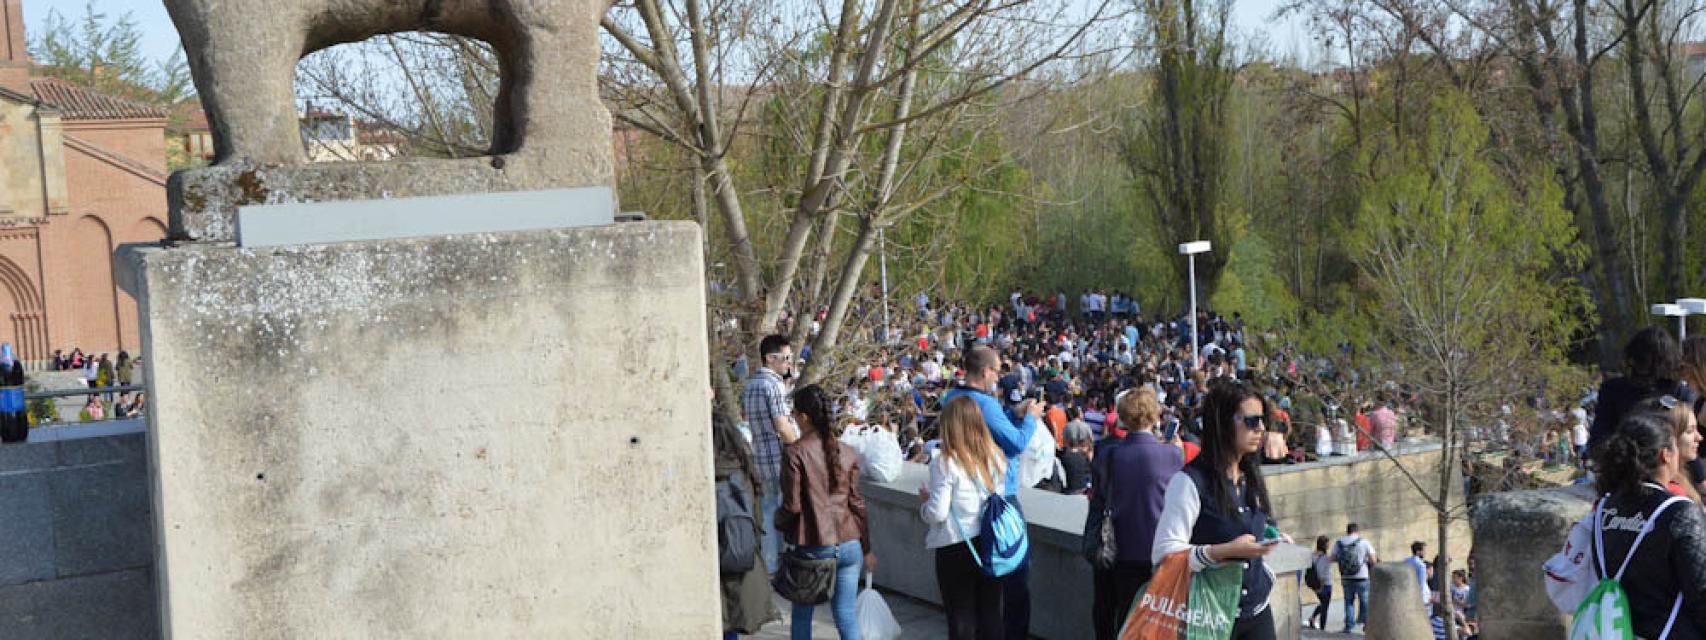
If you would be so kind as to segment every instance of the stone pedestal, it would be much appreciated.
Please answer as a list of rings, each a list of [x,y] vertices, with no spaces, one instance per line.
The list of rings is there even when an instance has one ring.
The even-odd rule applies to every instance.
[[[1476,568],[1477,613],[1484,637],[1517,640],[1546,640],[1567,637],[1569,616],[1561,614],[1547,596],[1541,567],[1547,559],[1561,549],[1571,525],[1592,510],[1593,491],[1585,486],[1494,494],[1479,501],[1473,513]]]
[[[1427,610],[1422,603],[1420,589],[1414,568],[1403,562],[1388,562],[1370,566],[1370,589],[1368,622],[1364,630],[1366,637],[1387,640],[1432,640],[1433,636]]]
[[[707,638],[720,634],[709,432],[710,406],[699,229],[691,223],[639,223],[560,230],[253,249],[221,244],[122,249],[120,272],[140,303],[150,400],[149,429],[161,617],[167,638],[391,637]]]

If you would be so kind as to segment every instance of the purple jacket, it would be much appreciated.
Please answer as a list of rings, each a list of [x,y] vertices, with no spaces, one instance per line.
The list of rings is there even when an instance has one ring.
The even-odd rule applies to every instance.
[[[1108,448],[1095,462],[1103,468],[1098,477],[1107,479],[1094,490],[1103,499],[1111,499],[1119,561],[1123,563],[1149,566],[1154,536],[1164,505],[1164,496],[1167,483],[1183,466],[1183,455],[1178,447],[1161,443],[1151,432],[1132,432],[1121,442]]]

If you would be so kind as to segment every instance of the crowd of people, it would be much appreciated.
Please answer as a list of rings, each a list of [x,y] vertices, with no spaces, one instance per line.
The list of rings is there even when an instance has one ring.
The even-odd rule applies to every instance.
[[[131,386],[135,380],[135,372],[141,361],[122,349],[114,360],[106,352],[98,355],[85,355],[80,348],[73,348],[68,356],[63,350],[54,350],[49,366],[52,371],[78,371],[78,381],[91,390]],[[133,396],[127,391],[114,394],[110,392],[102,393],[97,391],[89,393],[78,413],[78,420],[83,422],[141,417],[146,412],[148,405],[145,392],[138,392]]]
[[[741,423],[718,422],[719,472],[741,466],[754,503],[757,563],[743,573],[723,575],[727,634],[751,633],[780,614],[769,609],[770,577],[814,561],[835,566],[828,602],[843,639],[860,637],[854,606],[859,576],[876,564],[860,487],[861,479],[893,480],[899,459],[930,465],[920,507],[952,638],[1028,637],[1030,606],[1029,566],[992,576],[974,545],[992,496],[1018,507],[1021,486],[1084,495],[1089,501],[1085,556],[1093,564],[1093,624],[1098,638],[1114,638],[1137,592],[1166,557],[1184,553],[1192,572],[1237,562],[1245,575],[1232,638],[1275,637],[1268,597],[1274,582],[1262,559],[1283,539],[1260,471],[1263,464],[1286,464],[1389,446],[1414,428],[1415,396],[1397,383],[1368,384],[1343,407],[1316,382],[1359,375],[1268,342],[1263,354],[1248,346],[1255,337],[1240,317],[1200,312],[1193,343],[1189,317],[1148,321],[1130,296],[1092,291],[1079,297],[1078,313],[1068,314],[1065,294],[1037,297],[1014,293],[1005,304],[981,310],[961,305],[935,307],[921,294],[903,340],[831,387],[790,385],[796,365],[809,358],[780,334],[763,339],[757,364],[739,362]],[[1595,470],[1641,467],[1644,478],[1671,481],[1662,464],[1691,464],[1676,452],[1699,439],[1692,427],[1674,429],[1669,448],[1642,440],[1642,448],[1607,435],[1658,398],[1693,404],[1684,381],[1692,373],[1673,339],[1668,351],[1647,331],[1631,342],[1630,376],[1613,381],[1572,409],[1562,411],[1557,440],[1539,439],[1530,454],[1557,462],[1593,461]],[[1346,631],[1367,620],[1367,567],[1379,557],[1353,524],[1337,542],[1319,537],[1308,586],[1321,601],[1309,625],[1323,628],[1335,583],[1343,595]],[[1410,555],[1438,636],[1455,624],[1462,638],[1477,634],[1473,565],[1440,577],[1418,541]],[[793,605],[793,637],[809,637],[812,604]],[[1606,482],[1620,474],[1600,472],[1595,479],[1607,493],[1634,489]],[[1681,535],[1643,544],[1693,544]],[[1677,485],[1697,496],[1702,487],[1690,480]],[[1098,541],[1113,540],[1098,563]],[[1706,366],[1706,341],[1696,351]]]

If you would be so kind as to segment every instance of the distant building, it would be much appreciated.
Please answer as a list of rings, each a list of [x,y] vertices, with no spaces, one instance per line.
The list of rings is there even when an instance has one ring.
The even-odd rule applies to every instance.
[[[82,348],[87,354],[139,348],[136,301],[115,287],[113,256],[118,244],[159,241],[166,236],[166,110],[92,91],[65,80],[39,76],[26,49],[21,0],[2,0],[0,6],[6,26],[0,34],[0,188],[0,341],[12,342],[21,358],[36,363],[50,358],[53,349]]]
[[[1687,77],[1697,79],[1706,76],[1706,42],[1695,42],[1682,45],[1682,56],[1684,63],[1684,67],[1687,71]]]
[[[354,118],[346,114],[319,109],[310,105],[300,119],[300,132],[306,156],[312,162],[369,161],[384,161],[398,157],[403,149],[404,139],[399,132],[379,124]]]

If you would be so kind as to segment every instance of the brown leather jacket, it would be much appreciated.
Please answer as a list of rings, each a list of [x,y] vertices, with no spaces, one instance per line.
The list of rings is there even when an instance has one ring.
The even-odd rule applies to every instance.
[[[857,452],[847,445],[837,442],[839,453],[838,483],[834,492],[829,491],[828,465],[819,433],[813,432],[788,445],[783,454],[781,477],[782,503],[775,515],[777,528],[788,542],[800,546],[831,546],[859,538],[865,551],[870,552],[865,502],[860,490],[860,466]]]

